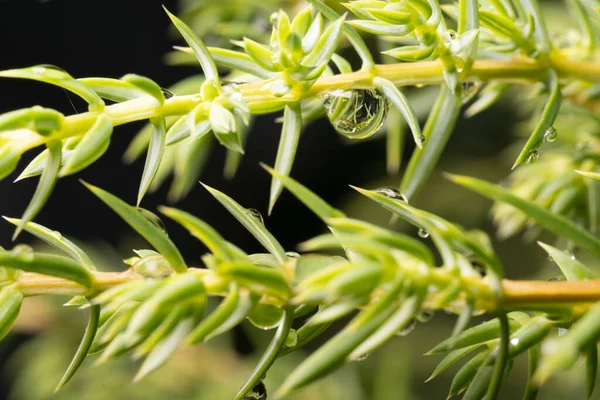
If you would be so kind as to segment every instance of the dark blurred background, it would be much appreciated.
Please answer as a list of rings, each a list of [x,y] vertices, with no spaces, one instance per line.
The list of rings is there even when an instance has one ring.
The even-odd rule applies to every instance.
[[[169,21],[160,4],[174,11],[178,10],[177,1],[102,1],[52,0],[48,1],[0,0],[0,70],[45,63],[58,65],[76,77],[100,76],[117,78],[131,72],[146,76],[166,87],[190,75],[199,73],[199,67],[167,67],[162,60],[172,45],[182,43],[169,29]],[[121,157],[130,140],[143,124],[139,122],[117,128],[108,151],[98,162],[81,173],[61,180],[36,222],[91,245],[113,269],[124,268],[117,260],[132,256],[131,249],[143,246],[120,219],[82,186],[77,179],[82,179],[116,194],[129,203],[134,203],[143,167],[143,159],[128,167],[123,166]],[[506,147],[515,140],[512,133],[517,117],[508,107],[502,103],[473,119],[460,121],[438,167],[415,204],[471,228],[478,227],[494,232],[488,217],[490,203],[444,180],[439,173],[444,170],[477,176],[496,181],[508,174],[514,150],[505,158]],[[349,144],[338,135],[325,119],[312,124],[303,134],[292,172],[292,176],[332,203],[353,215],[376,223],[387,224],[390,215],[354,195],[348,184],[372,188],[399,183],[400,177],[388,177],[385,171],[385,139]],[[202,181],[230,195],[244,206],[256,208],[266,215],[270,178],[259,166],[260,161],[273,165],[281,127],[274,122],[275,116],[258,117],[246,146],[246,155],[235,178],[229,181],[223,178],[224,148],[215,150],[202,176]],[[63,90],[45,84],[20,80],[0,80],[0,113],[37,104],[57,109],[67,114],[85,111],[85,106],[73,94],[69,98]],[[324,228],[321,222],[285,191],[266,224],[287,250],[294,250],[295,244],[322,232]],[[189,211],[210,223],[228,239],[248,252],[262,252],[260,246],[199,184],[178,207]],[[511,277],[531,276],[545,259],[542,251],[530,245],[526,246],[517,238],[496,245]],[[15,176],[0,182],[0,214],[19,218],[34,191],[37,179],[29,179],[12,184]],[[419,334],[397,339],[404,350],[413,346],[411,360],[419,360],[420,354],[449,332],[449,317],[443,316],[430,329],[422,328]],[[421,384],[436,360],[428,359],[415,371],[412,393],[423,393],[406,398],[445,398],[449,380],[425,386]],[[167,221],[169,233],[191,264],[198,264],[205,249],[182,229]],[[18,344],[28,340],[32,335],[15,334],[8,343],[1,346],[1,360],[6,360]],[[142,206],[151,210],[166,202],[166,188],[145,197]],[[0,369],[4,369],[0,398],[6,397],[16,372],[0,361]],[[237,331],[233,344],[240,354],[249,354],[253,350],[247,335]],[[13,228],[2,220],[0,224],[0,246],[11,248]],[[414,146],[408,143],[403,160],[407,161]],[[22,159],[22,167],[36,155],[35,151]],[[390,360],[395,365],[402,362],[403,353]],[[19,240],[27,243],[32,238],[24,233]]]

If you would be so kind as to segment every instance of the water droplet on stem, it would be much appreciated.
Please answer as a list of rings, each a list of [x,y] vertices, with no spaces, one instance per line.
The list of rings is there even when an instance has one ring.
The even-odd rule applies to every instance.
[[[544,134],[544,141],[550,143],[555,141],[557,137],[558,133],[556,129],[552,126],[548,128]]]
[[[259,381],[249,393],[245,395],[243,400],[266,400],[267,398],[267,392],[266,387],[263,381]]]
[[[428,238],[429,236],[429,232],[428,232],[424,229],[420,228],[418,231],[418,236],[422,238]]]

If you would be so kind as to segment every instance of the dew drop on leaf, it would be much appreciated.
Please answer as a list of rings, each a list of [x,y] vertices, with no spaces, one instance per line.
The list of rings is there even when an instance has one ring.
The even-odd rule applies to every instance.
[[[413,320],[410,322],[398,331],[396,333],[397,336],[406,336],[415,330],[416,324],[415,320]]]
[[[417,321],[424,323],[430,321],[433,317],[434,315],[434,311],[430,310],[421,310],[416,316]]]
[[[266,387],[263,381],[259,381],[249,393],[245,395],[243,400],[266,400],[267,398],[267,392]]]
[[[548,128],[544,134],[544,141],[550,143],[555,141],[557,137],[558,133],[556,129],[552,126]]]
[[[344,136],[353,139],[363,139],[371,136],[381,129],[385,120],[389,106],[387,100],[379,91],[372,89],[354,89],[352,90],[338,90],[326,93],[324,96],[324,106],[328,117],[335,130]]]
[[[531,151],[527,160],[527,164],[532,164],[536,162],[539,158],[539,154],[538,150],[535,149]]]
[[[472,260],[471,263],[472,268],[483,277],[484,277],[487,275],[487,271],[484,264],[477,260]]]
[[[375,190],[376,193],[382,194],[387,197],[394,199],[397,199],[408,203],[408,199],[401,192],[395,188],[387,187],[383,187],[385,188],[380,188]]]
[[[298,344],[299,338],[297,331],[294,329],[290,329],[287,336],[285,340],[285,346],[288,347],[294,347]]]
[[[424,135],[420,135],[419,137],[419,141],[422,146],[426,141],[426,137]]]
[[[552,256],[548,256],[548,261],[550,262],[554,262],[555,261],[553,257]]]
[[[257,222],[262,225],[264,225],[264,221],[262,216],[260,212],[258,210],[251,208],[249,209],[247,209],[246,212],[249,216]]]
[[[463,103],[467,103],[477,95],[481,86],[480,81],[465,81],[461,83],[462,92],[461,90],[461,99]]]
[[[63,238],[62,234],[58,231],[52,231],[52,235],[55,239],[60,240],[64,239]]]
[[[165,88],[161,88],[161,90],[163,94],[165,99],[168,99],[174,97],[174,93],[173,93],[169,90]]]
[[[162,231],[166,234],[167,232],[166,227],[164,223],[161,218],[154,213],[146,209],[139,207],[137,207],[139,213],[151,223]]]
[[[418,233],[419,237],[424,238],[428,238],[429,236],[429,232],[428,232],[424,229],[420,228],[418,231]]]
[[[373,352],[366,352],[368,353],[363,354],[352,359],[352,361],[359,362],[364,360],[368,358],[372,353]]]

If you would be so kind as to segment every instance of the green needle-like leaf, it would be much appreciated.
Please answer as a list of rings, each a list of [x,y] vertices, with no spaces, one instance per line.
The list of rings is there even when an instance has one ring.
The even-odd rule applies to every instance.
[[[178,272],[185,272],[187,267],[179,251],[173,243],[163,231],[151,222],[134,207],[127,204],[115,196],[95,186],[83,182],[85,186],[97,196],[133,228],[137,232],[145,239],[161,254],[166,258],[173,269]]]
[[[121,102],[130,100],[144,96],[147,93],[129,82],[117,79],[105,78],[81,78],[76,81],[80,82],[95,92],[101,97],[110,101]]]
[[[462,104],[459,94],[454,94],[447,86],[442,85],[437,99],[434,105],[423,131],[423,135],[426,140],[422,149],[415,149],[400,185],[400,191],[411,201],[418,193],[431,173],[441,154],[454,128]]]
[[[482,344],[474,344],[476,345],[469,346],[449,352],[444,358],[436,367],[432,374],[430,376],[425,382],[427,382],[433,379],[443,372],[448,368],[472,351],[482,346]]]
[[[276,359],[278,354],[283,347],[284,344],[292,325],[294,313],[293,308],[289,307],[284,310],[283,319],[269,345],[265,351],[250,377],[238,392],[235,397],[236,400],[243,400],[247,398],[246,396],[263,377]]]
[[[456,175],[446,175],[449,179],[458,184],[496,201],[508,203],[525,213],[537,223],[558,235],[568,238],[600,258],[600,239],[589,233],[571,221],[564,217],[555,214],[540,206],[520,198],[513,194],[508,190],[496,185],[474,178]]]
[[[302,116],[300,106],[297,102],[296,104],[285,106],[283,124],[281,134],[275,165],[275,170],[279,175],[288,176],[291,170],[295,156],[302,128]],[[283,189],[283,184],[274,174],[271,185],[269,208],[269,215]]]
[[[224,261],[232,260],[234,256],[230,250],[227,242],[218,232],[205,222],[186,212],[173,208],[166,207],[159,207],[160,212],[178,223],[188,230],[192,235],[202,241],[219,260]]]
[[[120,79],[131,84],[137,88],[141,90],[148,95],[152,96],[158,102],[161,107],[164,105],[165,97],[163,92],[160,86],[152,80],[146,77],[134,74],[127,74]]]
[[[549,97],[538,122],[531,135],[518,157],[513,166],[513,169],[520,164],[528,162],[533,154],[537,154],[537,150],[544,141],[544,137],[549,128],[551,129],[560,108],[561,102],[561,93],[557,74],[554,70],[550,70],[547,85],[550,91]]]
[[[341,35],[345,20],[345,16],[342,16],[329,25],[325,30],[313,49],[306,56],[302,61],[303,66],[318,67],[328,62],[331,58],[338,46],[342,35]]]
[[[79,171],[89,166],[103,155],[109,146],[113,128],[112,122],[105,114],[101,114],[96,120],[94,124],[90,129],[83,137],[69,157],[60,171],[60,176],[66,176]]]
[[[283,248],[275,238],[266,228],[262,219],[257,211],[244,208],[232,199],[223,193],[215,189],[203,184],[204,187],[240,222],[277,260],[280,264],[284,263],[287,257]]]
[[[402,287],[402,280],[398,279],[378,301],[368,306],[350,322],[348,326],[313,353],[304,361],[288,376],[276,394],[275,398],[280,398],[308,384],[342,365],[350,353],[355,349],[384,323],[395,310],[393,303]]]
[[[291,192],[307,207],[325,222],[330,218],[341,218],[345,216],[342,211],[336,209],[331,206],[313,192],[289,176],[285,176],[279,173],[265,164],[261,163],[261,166],[281,182],[283,186]]]
[[[13,286],[6,286],[0,290],[0,340],[2,340],[11,329],[19,313],[23,298],[23,294]]]
[[[593,271],[571,256],[563,251],[539,241],[538,243],[558,265],[568,281],[577,280],[586,280],[595,278]]]
[[[29,252],[11,251],[13,252],[4,252],[0,253],[0,266],[9,267],[28,272],[32,272],[62,278],[76,282],[88,288],[93,286],[95,279],[88,269],[82,265],[67,257],[50,254],[45,254]]]
[[[133,381],[137,382],[144,378],[144,377],[164,364],[168,358],[172,355],[183,342],[193,325],[193,318],[189,318],[182,321],[160,342],[152,349],[137,373]]]
[[[166,142],[166,123],[164,117],[159,117],[152,120],[153,129],[148,148],[147,156],[138,193],[137,203],[138,207],[143,197],[150,186],[159,168]]]
[[[423,144],[422,135],[417,116],[404,95],[391,81],[376,76],[373,80],[374,86],[381,90],[385,96],[401,113],[411,129],[417,147],[421,148]]]
[[[349,41],[360,57],[362,61],[362,69],[369,70],[373,68],[375,64],[370,51],[368,47],[362,38],[355,29],[346,23],[344,26],[344,31]],[[336,12],[321,0],[307,0],[311,4],[330,21],[337,21],[340,17]]]
[[[14,241],[23,229],[25,224],[33,220],[41,210],[48,199],[57,181],[61,161],[62,145],[59,141],[50,141],[47,145],[49,154],[46,166],[41,176],[35,192],[28,206],[24,213],[19,225],[17,227],[13,236]]]
[[[237,282],[240,286],[245,287],[258,293],[265,293],[283,299],[288,299],[291,294],[291,289],[287,280],[280,270],[271,268],[256,266],[250,263],[242,261],[236,262],[225,263],[220,266],[219,273],[223,276],[230,278]]]
[[[217,68],[211,54],[202,41],[186,24],[170,12],[163,5],[163,7],[175,26],[192,50],[199,62],[206,78],[206,80],[211,80],[215,82],[218,88],[220,88],[220,82]]]
[[[0,77],[28,79],[47,83],[61,87],[77,95],[86,101],[90,106],[93,111],[99,111],[104,107],[104,103],[95,91],[84,84],[79,82],[66,72],[59,68],[48,64],[44,64],[26,68],[0,71]]]
[[[32,222],[29,222],[24,225],[24,230],[53,247],[65,253],[78,262],[91,270],[95,270],[93,262],[85,252],[71,241],[57,231],[54,231],[43,226]],[[2,217],[8,222],[16,226],[20,225],[20,220],[14,218]]]
[[[230,286],[228,294],[214,311],[209,315],[196,327],[191,332],[186,339],[186,343],[193,344],[205,341],[210,335],[226,321],[230,318],[237,308],[240,299],[240,295],[238,285],[233,282]]]
[[[65,373],[56,387],[54,393],[58,392],[74,375],[87,356],[90,349],[94,341],[98,326],[100,311],[100,305],[93,305],[90,308],[90,314],[87,326],[84,332],[84,334],[77,350]]]

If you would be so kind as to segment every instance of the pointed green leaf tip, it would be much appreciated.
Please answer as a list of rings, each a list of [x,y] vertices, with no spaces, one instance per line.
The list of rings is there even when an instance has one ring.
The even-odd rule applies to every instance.
[[[183,258],[179,251],[173,243],[163,231],[147,219],[138,210],[138,209],[127,204],[115,196],[99,188],[82,181],[81,182],[114,211],[137,232],[145,239],[160,253],[165,257],[173,269],[180,273],[186,271],[187,267]]]
[[[284,176],[288,176],[291,170],[296,153],[302,127],[302,116],[301,109],[299,104],[294,104],[285,106],[281,135],[275,165],[275,170],[280,174]],[[283,190],[283,183],[274,175],[271,184],[270,199],[268,213],[270,215],[277,199]]]
[[[58,392],[74,375],[87,356],[95,337],[99,325],[100,305],[93,305],[90,309],[90,314],[87,327],[86,328],[83,337],[77,350],[69,366],[54,391],[54,393]]]
[[[514,195],[508,190],[485,181],[470,177],[450,174],[444,174],[448,179],[460,185],[476,192],[495,201],[504,202],[522,211],[539,225],[544,227],[556,234],[571,240],[592,253],[596,256],[600,258],[600,239],[591,234],[570,220],[562,216],[555,214],[548,210],[538,205],[525,200]]]
[[[266,228],[262,219],[258,211],[251,209],[247,209],[243,207],[228,196],[221,192],[205,184],[201,183],[230,213],[264,246],[267,251],[268,251],[277,259],[278,263],[283,264],[287,258],[285,251],[279,242],[275,238]]]
[[[164,5],[163,7],[175,26],[189,46],[198,60],[203,70],[206,80],[213,80],[220,89],[220,84],[217,67],[209,51],[199,37],[182,21],[170,12]]]
[[[13,236],[12,241],[16,239],[27,223],[34,219],[41,210],[47,201],[55,185],[58,178],[58,174],[62,158],[62,145],[60,141],[50,141],[47,145],[49,152],[47,163],[38,183],[36,190],[31,200],[24,213],[20,223],[17,227]]]
[[[303,203],[307,207],[321,219],[325,222],[331,218],[342,218],[346,215],[341,211],[334,208],[313,192],[289,176],[285,176],[263,163],[260,163],[261,167],[271,174],[271,175],[279,180],[286,189],[287,189]]]

